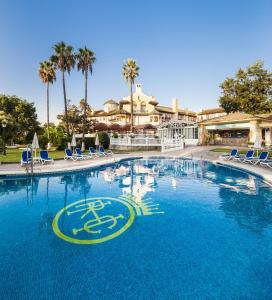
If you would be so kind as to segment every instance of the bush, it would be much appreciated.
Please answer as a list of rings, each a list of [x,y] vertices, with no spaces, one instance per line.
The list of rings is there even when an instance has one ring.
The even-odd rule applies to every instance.
[[[68,139],[66,137],[62,137],[61,139],[60,137],[59,146],[58,144],[57,150],[65,150],[63,149],[67,148],[68,144]]]
[[[47,136],[43,135],[38,138],[39,142],[40,149],[47,149],[48,140]]]
[[[95,138],[91,137],[87,137],[89,138],[85,138],[85,149],[87,149],[88,151],[89,147],[95,147]],[[77,139],[77,147],[80,148],[81,148],[82,144],[82,139]]]
[[[110,139],[109,135],[105,132],[99,132],[98,134],[100,145],[104,147],[106,149],[108,149],[110,144]]]

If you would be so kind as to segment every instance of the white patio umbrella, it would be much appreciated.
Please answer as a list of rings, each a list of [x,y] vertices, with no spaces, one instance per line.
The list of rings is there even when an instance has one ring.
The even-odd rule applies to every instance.
[[[73,134],[71,143],[71,147],[73,147],[73,152],[74,150],[74,149],[76,146],[76,138],[74,132]]]
[[[260,150],[262,145],[261,144],[261,139],[260,135],[257,135],[255,140],[254,147],[256,150],[257,148],[257,157],[258,155],[258,150]]]
[[[39,148],[39,143],[37,135],[37,133],[35,132],[32,143],[32,149],[34,149],[35,151],[35,158],[36,156],[36,150],[39,149],[40,147]]]
[[[99,137],[97,132],[96,136],[95,143],[96,148],[98,148],[99,144]]]

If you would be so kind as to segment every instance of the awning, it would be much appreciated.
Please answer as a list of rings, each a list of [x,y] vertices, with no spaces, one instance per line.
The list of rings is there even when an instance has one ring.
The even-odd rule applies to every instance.
[[[208,125],[204,127],[208,130],[217,130],[222,129],[220,130],[229,129],[250,129],[250,123],[248,122],[246,123],[234,123],[224,124],[212,125]]]

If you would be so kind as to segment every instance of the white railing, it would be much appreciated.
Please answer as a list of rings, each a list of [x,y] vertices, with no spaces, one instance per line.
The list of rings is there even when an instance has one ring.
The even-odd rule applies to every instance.
[[[116,138],[112,137],[111,136],[110,144],[114,146],[143,147],[153,146],[157,147],[161,147],[161,152],[166,152],[184,149],[184,141],[182,138],[166,139],[164,138],[163,140],[153,135],[145,135],[147,136],[139,135],[123,135]]]
[[[185,145],[190,145],[194,146],[198,145],[198,139],[192,139],[194,138],[188,139],[190,138],[186,138],[184,139]]]
[[[161,143],[161,152],[168,152],[177,150],[181,150],[184,149],[184,140],[182,139],[163,139]]]
[[[111,137],[110,144],[113,145],[132,146],[144,146],[142,147],[149,146],[159,146],[161,145],[161,141],[160,139],[153,136],[134,135],[134,136],[125,135],[117,138],[115,138]]]

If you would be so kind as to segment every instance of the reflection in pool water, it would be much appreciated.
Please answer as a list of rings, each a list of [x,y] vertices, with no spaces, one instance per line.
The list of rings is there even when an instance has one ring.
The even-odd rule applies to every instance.
[[[1,274],[6,274],[0,281],[0,298],[7,299],[114,299],[173,299],[218,298],[222,299],[239,298],[246,299],[250,298],[259,299],[269,298],[272,292],[271,265],[272,257],[272,189],[259,178],[239,171],[226,168],[201,161],[161,159],[126,161],[122,163],[87,171],[46,177],[0,179],[0,223],[1,229],[0,266]],[[99,244],[82,245],[67,242],[54,233],[52,223],[56,216],[63,208],[81,204],[76,210],[84,208],[78,215],[72,213],[73,221],[69,221],[67,214],[60,217],[59,223],[60,230],[85,240],[89,233],[94,239],[105,228],[111,233],[119,230],[127,221],[130,215],[128,207],[141,210],[146,203],[164,214],[153,214],[146,217],[136,217],[124,232],[114,238]],[[99,201],[90,205],[94,198],[110,202],[108,198],[125,200],[128,206],[113,201],[104,206]],[[116,223],[108,216],[121,216]]]

